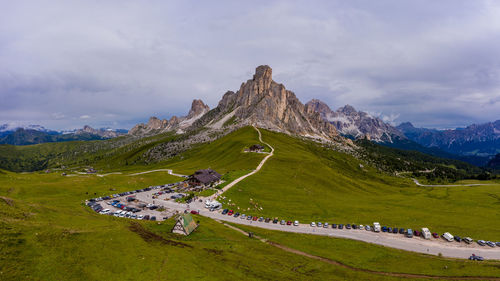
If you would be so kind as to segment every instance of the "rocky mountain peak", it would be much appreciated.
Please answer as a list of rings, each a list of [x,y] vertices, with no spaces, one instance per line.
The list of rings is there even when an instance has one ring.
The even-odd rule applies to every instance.
[[[375,141],[392,142],[394,137],[400,138],[404,138],[404,135],[395,128],[390,125],[383,122],[380,118],[374,117],[367,113],[360,111],[358,112],[352,105],[346,105],[340,108],[336,111],[332,111],[327,104],[317,99],[314,99],[306,104],[309,110],[313,110],[320,113],[321,117],[335,126],[338,131],[345,135],[357,138],[361,138],[364,137]]]
[[[201,99],[194,99],[192,103],[191,108],[188,114],[187,118],[190,119],[196,116],[202,115],[210,110],[209,106],[205,104],[204,103]]]
[[[356,109],[352,106],[347,104],[348,105],[346,105],[340,109],[340,113],[341,112],[347,115],[352,115],[353,113],[357,113]]]
[[[305,104],[307,110],[312,112],[316,112],[320,113],[322,117],[324,117],[332,112],[332,111],[328,105],[322,101],[317,99],[313,99],[308,102]]]

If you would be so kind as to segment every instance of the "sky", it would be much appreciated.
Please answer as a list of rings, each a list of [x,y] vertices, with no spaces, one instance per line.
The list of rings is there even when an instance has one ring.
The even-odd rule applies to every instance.
[[[251,78],[257,66],[265,64],[273,67],[273,79],[295,93],[303,103],[313,98],[321,99],[333,109],[349,104],[393,124],[408,121],[419,127],[451,128],[500,119],[500,1],[419,0],[311,1],[136,1],[122,0],[114,1],[0,0],[0,123],[39,124],[52,129],[72,129],[88,124],[95,127],[129,128],[154,116],[167,119],[173,115],[186,115],[193,99],[200,98],[213,109],[227,90],[237,91],[242,83]]]

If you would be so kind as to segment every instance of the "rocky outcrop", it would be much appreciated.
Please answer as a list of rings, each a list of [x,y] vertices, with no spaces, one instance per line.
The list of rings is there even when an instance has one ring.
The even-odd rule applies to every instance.
[[[347,105],[335,111],[331,110],[329,106],[320,100],[314,99],[306,103],[307,110],[318,112],[323,119],[331,123],[342,134],[350,137],[357,138],[363,137],[374,141],[383,142],[393,142],[394,138],[398,138],[405,139],[404,135],[394,127],[382,121],[380,118],[372,116],[366,112],[358,111],[350,105]]]
[[[256,68],[253,78],[242,84],[237,92],[230,91],[226,92],[216,108],[216,113],[211,120],[206,120],[206,125],[213,128],[220,127],[221,123],[220,121],[229,116],[236,119],[239,125],[255,125],[259,127],[286,133],[307,136],[325,138],[330,138],[338,135],[335,128],[330,124],[322,119],[319,113],[312,111],[307,111],[305,106],[300,102],[293,92],[287,90],[283,84],[279,84],[272,80],[272,70],[268,65],[263,65]]]
[[[164,119],[162,120],[151,116],[147,124],[142,123],[135,126],[129,131],[129,135],[146,135],[162,133],[171,131],[180,132],[185,129],[192,125],[194,121],[195,121],[201,117],[209,111],[209,106],[203,103],[203,101],[198,99],[194,99],[192,103],[191,109],[189,111],[187,116],[183,117],[172,116],[169,120]]]

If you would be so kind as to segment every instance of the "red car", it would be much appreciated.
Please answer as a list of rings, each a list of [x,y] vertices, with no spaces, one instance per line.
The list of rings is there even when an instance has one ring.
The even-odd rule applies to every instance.
[[[290,225],[292,224],[292,221],[286,221],[288,222],[285,224]]]
[[[252,220],[255,221],[257,221],[258,217],[256,216],[254,216]]]
[[[199,212],[195,210],[193,210],[192,209],[191,214],[199,214]]]
[[[439,239],[439,234],[437,233],[432,233],[432,236],[437,239],[438,237]]]
[[[234,215],[233,214],[233,210],[230,210],[227,215],[230,216]]]
[[[421,236],[421,232],[417,230],[415,230],[414,233],[414,235],[418,237],[419,236]]]

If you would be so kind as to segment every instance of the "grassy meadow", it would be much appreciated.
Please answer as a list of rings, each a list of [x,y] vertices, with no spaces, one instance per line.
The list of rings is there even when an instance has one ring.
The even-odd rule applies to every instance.
[[[162,173],[154,173],[137,176],[113,175],[106,177],[89,176],[63,177],[55,173],[38,173],[20,174],[1,172],[0,180],[0,280],[283,280],[401,280],[396,278],[348,269],[287,252],[267,245],[255,239],[251,239],[212,220],[195,216],[201,225],[190,237],[183,237],[169,232],[175,221],[169,220],[163,223],[136,221],[108,216],[98,215],[83,205],[82,201],[95,193],[99,195],[127,190],[157,184],[177,181],[178,178]]]

